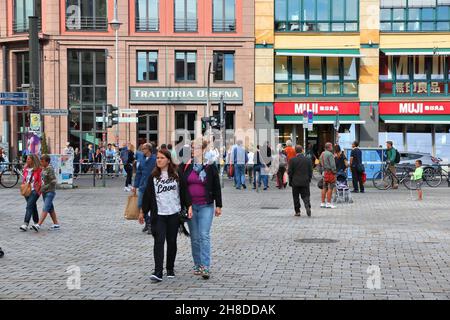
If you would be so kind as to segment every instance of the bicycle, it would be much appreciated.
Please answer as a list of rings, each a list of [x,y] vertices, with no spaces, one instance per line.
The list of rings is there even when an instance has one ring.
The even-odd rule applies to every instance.
[[[16,186],[18,184],[19,180],[23,175],[23,170],[21,164],[17,164],[9,163],[10,164],[5,164],[2,166],[7,167],[0,171],[0,185],[1,185],[5,188],[12,188]]]
[[[387,190],[393,187],[394,183],[394,180],[398,180],[398,184],[403,184],[407,189],[412,190],[417,190],[417,184],[411,178],[411,173],[414,172],[414,169],[407,167],[401,167],[403,170],[401,174],[396,176],[392,172],[389,168],[389,164],[385,164],[383,169],[374,174],[372,181],[375,188],[379,190]]]
[[[448,181],[449,177],[449,172],[444,170],[442,167],[443,166],[439,166],[435,168],[426,168],[424,171],[423,175],[423,179],[429,187],[436,187],[440,186],[443,180]]]

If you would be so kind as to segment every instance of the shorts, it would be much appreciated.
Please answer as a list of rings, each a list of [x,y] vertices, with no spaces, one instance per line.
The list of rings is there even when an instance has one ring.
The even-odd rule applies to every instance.
[[[54,192],[48,192],[44,194],[43,195],[44,204],[43,208],[43,212],[52,213],[54,213],[55,212],[53,204],[53,201],[56,195],[56,193]]]
[[[413,180],[412,182],[414,186],[415,183],[416,189],[417,190],[421,190],[422,188],[423,183],[423,179],[419,179],[417,180]]]
[[[325,182],[325,179],[323,179],[323,189],[326,190],[324,189],[333,190],[336,186],[336,182],[330,183]]]

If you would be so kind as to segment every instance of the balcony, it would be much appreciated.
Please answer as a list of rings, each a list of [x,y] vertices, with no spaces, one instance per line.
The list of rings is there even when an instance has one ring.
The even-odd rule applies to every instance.
[[[79,30],[86,31],[84,30],[93,31],[108,31],[108,22],[107,17],[102,17],[82,16],[78,17],[74,16],[66,17],[66,30],[70,31]]]
[[[197,32],[198,28],[198,20],[196,19],[176,19],[174,23],[174,31],[177,32]]]
[[[29,22],[28,20],[24,21],[19,21],[14,20],[13,23],[13,32],[16,33],[28,33],[29,31]],[[40,17],[38,20],[38,28],[40,32],[42,29],[42,22]]]
[[[217,19],[213,21],[213,32],[235,32],[236,30],[236,19],[220,20]]]
[[[147,32],[155,32],[159,31],[159,19],[138,18],[137,18],[136,17],[135,26],[136,31]]]

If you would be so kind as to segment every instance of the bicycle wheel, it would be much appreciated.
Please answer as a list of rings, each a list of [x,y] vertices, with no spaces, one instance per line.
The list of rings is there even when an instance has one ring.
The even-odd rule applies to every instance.
[[[6,188],[13,188],[18,183],[19,179],[19,174],[16,172],[10,169],[7,169],[0,173],[0,185],[1,185]]]
[[[426,182],[428,186],[433,187],[439,187],[442,182],[442,175],[440,171],[439,170],[435,170],[431,168],[426,168],[423,173],[423,180]]]
[[[403,179],[402,182],[405,187],[410,190],[417,190],[417,181],[411,179],[411,175],[410,177],[409,175]]]
[[[373,186],[379,190],[386,190],[392,187],[393,183],[393,179],[391,174],[388,174],[384,171],[382,170],[378,172],[373,176]]]

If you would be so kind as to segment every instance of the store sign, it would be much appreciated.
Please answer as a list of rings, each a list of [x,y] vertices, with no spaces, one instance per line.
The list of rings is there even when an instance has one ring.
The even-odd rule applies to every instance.
[[[278,102],[274,104],[274,111],[275,115],[302,115],[304,111],[312,111],[314,115],[336,115],[337,111],[341,115],[360,115],[360,102]]]
[[[397,82],[395,85],[395,89],[397,94],[411,93],[412,92],[415,94],[428,94],[428,87],[427,82],[414,82],[411,87],[410,82]],[[433,94],[439,94],[446,90],[444,88],[444,83],[435,82],[431,82],[430,88],[430,92]],[[442,89],[441,91],[441,87],[442,85]]]
[[[169,88],[163,88],[151,87],[153,88],[130,87],[130,103],[161,104],[178,104],[201,103],[205,103],[207,98],[207,88],[201,87],[193,88],[195,87]],[[211,103],[219,103],[221,96],[223,96],[225,103],[243,103],[243,92],[242,88],[219,88],[215,87],[210,89],[210,93],[209,95]]]
[[[450,101],[439,101],[417,102],[413,102],[406,101],[402,102],[379,102],[379,109],[380,115],[444,115],[450,115]]]

